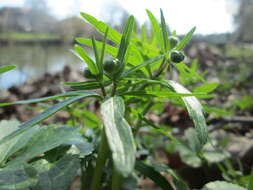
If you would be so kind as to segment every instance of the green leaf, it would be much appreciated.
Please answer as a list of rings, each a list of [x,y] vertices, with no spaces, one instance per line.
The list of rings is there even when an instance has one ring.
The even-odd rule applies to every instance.
[[[171,92],[167,90],[153,91],[144,90],[140,91],[130,91],[121,93],[118,95],[133,97],[153,97],[166,98],[170,98],[187,97],[194,97],[192,96],[199,97],[212,97],[212,95],[208,95],[204,93],[183,93]]]
[[[102,75],[103,73],[103,68],[104,56],[106,48],[106,44],[108,32],[109,32],[109,29],[108,26],[105,32],[103,42],[101,51],[100,64]]]
[[[151,164],[154,169],[158,172],[161,172],[169,174],[172,177],[173,181],[173,182],[176,187],[176,189],[181,190],[190,190],[184,182],[178,175],[178,174],[167,166],[158,162],[157,162],[153,160],[151,160]]]
[[[117,55],[117,48],[107,44],[105,46],[105,52],[106,52],[113,57],[116,57]],[[89,46],[90,47],[92,47],[92,40],[84,38],[77,38],[75,39],[78,43]],[[104,45],[103,44],[102,42],[96,41],[96,46],[97,44],[98,49],[102,49]]]
[[[33,165],[38,171],[38,175],[37,175],[39,180],[35,187],[34,186],[32,190],[61,190],[65,189],[70,186],[70,185],[73,181],[74,177],[78,176],[77,175],[78,170],[80,167],[80,160],[75,155],[71,155],[67,154],[55,163],[51,163],[43,159],[35,162]]]
[[[38,127],[37,126],[32,129],[24,133],[23,134],[13,138],[9,141],[1,145],[0,146],[0,164],[4,161],[8,159],[11,155],[19,150],[25,146],[30,139],[38,129]],[[0,132],[1,130],[0,136],[0,140],[15,131],[19,129],[19,127],[17,127],[21,124],[17,121],[13,120],[8,121],[6,120],[2,120],[0,123]]]
[[[194,89],[193,92],[204,92],[208,93],[214,91],[219,85],[219,83],[217,82],[213,82],[209,83],[206,83]]]
[[[82,17],[96,28],[100,33],[105,34],[105,33],[107,29],[108,28],[109,28],[108,37],[111,40],[115,43],[118,44],[120,43],[121,35],[121,34],[106,24],[101,21],[98,20],[94,17],[86,13],[82,12],[80,13]]]
[[[36,116],[32,119],[31,120],[20,125],[20,129],[17,130],[2,139],[1,138],[0,145],[1,145],[11,139],[21,134],[34,126],[40,122],[46,119],[62,109],[67,106],[77,101],[86,97],[100,97],[98,94],[90,92],[87,92],[87,93],[81,96],[72,97],[64,101],[54,105],[45,111],[40,114]]]
[[[15,69],[17,67],[14,65],[6,65],[8,66],[4,66],[0,67],[0,74],[2,74],[11,70]]]
[[[117,57],[119,60],[121,64],[123,64],[127,49],[130,42],[131,36],[133,30],[134,24],[134,17],[132,16],[130,16],[127,21],[126,25],[125,25],[121,39],[121,40],[118,52]]]
[[[65,127],[51,126],[44,126],[39,128],[39,129],[28,142],[24,149],[25,150],[22,150],[19,156],[18,156],[14,159],[10,161],[10,163],[17,164],[21,162],[25,162],[35,157],[61,145],[82,145],[83,149],[87,149],[86,155],[90,154],[93,150],[91,145],[87,142],[84,140],[79,131],[81,129],[78,127],[69,127],[63,126]]]
[[[194,32],[195,32],[196,28],[197,27],[193,27],[184,37],[179,43],[176,47],[175,49],[178,50],[180,50],[184,48],[185,46],[186,45],[187,45],[189,41],[190,41],[192,37]]]
[[[151,11],[147,10],[146,11],[148,16],[151,23],[153,32],[156,38],[156,40],[160,46],[161,47],[163,47],[163,43],[162,39],[160,26],[154,15],[153,15]]]
[[[242,187],[235,184],[230,183],[223,181],[213,181],[215,182],[211,182],[205,185],[203,189],[202,187],[202,190],[246,190],[246,189]]]
[[[69,83],[64,83],[71,86],[69,87],[74,90],[90,90],[97,89],[101,88],[100,83],[95,81],[87,81],[83,82]],[[103,81],[105,82],[101,82],[104,87],[108,86],[113,83],[111,82],[113,81]]]
[[[127,122],[124,118],[125,107],[123,99],[119,97],[112,97],[104,102],[101,107],[101,111],[103,122],[105,127],[105,131],[108,143],[111,151],[115,169],[122,175],[126,177],[131,173],[133,169],[135,164],[135,160],[136,148],[131,128]]]
[[[124,78],[128,76],[134,72],[144,67],[154,63],[157,61],[158,61],[162,58],[164,57],[162,56],[158,56],[156,57],[155,57],[146,61],[145,62],[135,66],[123,73],[122,78]]]
[[[143,61],[143,60],[137,48],[133,45],[129,44],[128,52],[128,62],[132,64],[130,65],[137,65],[141,62]],[[105,52],[112,56],[112,57],[116,58],[117,56],[118,48],[114,47],[110,45],[106,44],[105,48]],[[76,41],[81,44],[88,45],[86,46],[92,47],[92,41],[90,39],[82,38],[76,38]],[[96,42],[98,49],[102,49],[103,47],[103,43],[98,41],[96,41]]]
[[[92,74],[97,75],[99,74],[98,68],[97,67],[93,60],[89,57],[88,53],[81,47],[79,45],[75,45],[74,48],[75,50],[82,59],[83,60],[84,60],[90,70]]]
[[[253,188],[253,168],[252,166],[250,177],[248,186],[247,190],[252,190]]]
[[[29,189],[34,186],[35,186],[38,181],[36,178],[36,172],[31,166],[25,165],[20,165],[18,166],[9,166],[4,168],[0,168],[0,189],[3,190],[25,190]]]
[[[101,66],[100,58],[96,43],[95,37],[93,35],[92,40],[93,51],[95,55],[96,64],[100,74],[101,73],[103,72],[102,64]]]
[[[203,113],[203,109],[200,103],[196,97],[182,97],[182,99],[192,120],[193,120],[197,132],[197,136],[199,140],[201,146],[202,146],[207,142],[208,134],[205,118]],[[163,82],[169,86],[167,87],[172,87],[176,93],[191,93],[188,90],[178,83],[174,81],[169,80],[169,81],[164,80]]]
[[[155,184],[164,190],[173,190],[173,189],[170,184],[164,176],[163,176],[151,166],[148,165],[140,161],[136,161],[135,169],[145,176],[151,179],[151,180],[155,182]]]
[[[168,32],[168,28],[166,23],[165,20],[162,9],[160,9],[161,21],[162,38],[163,42],[163,51],[164,53],[168,51],[170,49],[170,45],[168,37],[169,37]]]
[[[74,92],[68,92],[60,94],[53,96],[39,98],[28,100],[21,100],[14,102],[0,103],[0,107],[5,106],[20,104],[25,104],[36,103],[46,101],[62,99],[69,97],[78,96],[88,93],[84,91],[76,91]]]

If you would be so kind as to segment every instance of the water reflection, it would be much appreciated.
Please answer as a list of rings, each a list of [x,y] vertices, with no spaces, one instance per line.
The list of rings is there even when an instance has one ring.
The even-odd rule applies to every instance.
[[[34,46],[28,46],[20,45],[16,46],[4,46],[0,47],[0,65],[4,65],[13,64],[17,66],[17,69],[6,73],[0,76],[0,88],[5,89],[15,85],[19,85],[32,78],[40,76],[46,72],[55,72],[59,71],[67,64],[79,69],[81,68],[81,61],[77,58],[69,51],[72,47],[64,46],[42,46],[38,45]]]

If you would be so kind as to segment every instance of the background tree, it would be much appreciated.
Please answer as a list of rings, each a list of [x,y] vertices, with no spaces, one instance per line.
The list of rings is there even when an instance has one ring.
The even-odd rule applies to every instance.
[[[236,33],[236,39],[237,41],[246,42],[253,42],[253,0],[242,0],[238,1],[238,3],[239,5],[237,14],[235,15]]]

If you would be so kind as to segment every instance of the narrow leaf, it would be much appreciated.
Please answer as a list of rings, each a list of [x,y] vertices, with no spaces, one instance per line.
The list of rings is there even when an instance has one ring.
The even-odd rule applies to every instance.
[[[105,32],[102,46],[101,53],[100,62],[100,66],[103,74],[103,67],[104,57],[106,46],[107,37],[109,29],[108,26]]]
[[[93,49],[95,56],[96,64],[100,74],[102,73],[103,69],[102,70],[102,65],[100,63],[100,58],[98,50],[96,43],[95,37],[93,35],[92,39],[92,43]]]
[[[131,128],[127,122],[124,118],[125,107],[123,99],[119,97],[112,97],[103,103],[101,107],[101,111],[103,122],[105,127],[105,131],[108,143],[111,151],[115,169],[122,175],[126,177],[131,173],[134,167],[135,163],[135,159],[136,149],[132,132]]]
[[[165,20],[162,9],[160,9],[161,19],[161,23],[162,35],[163,45],[163,49],[164,53],[168,51],[170,49],[170,45],[168,37],[169,37],[168,32],[168,28],[166,23]]]
[[[15,69],[17,67],[14,65],[6,65],[8,66],[4,66],[0,67],[0,74],[2,74],[11,70]]]
[[[123,63],[126,53],[128,46],[130,42],[131,35],[133,30],[134,24],[134,17],[132,16],[130,16],[127,21],[126,25],[125,25],[121,39],[121,40],[118,53],[117,56],[118,60],[119,58],[120,63]]]
[[[158,56],[153,58],[145,62],[135,66],[123,73],[122,78],[124,78],[128,76],[134,72],[148,65],[150,65],[156,62],[157,61],[158,61],[162,58],[164,57],[162,56]]]
[[[106,52],[113,57],[116,57],[117,55],[117,48],[114,47],[110,45],[106,44],[105,47],[105,52]],[[90,47],[92,47],[92,40],[85,38],[77,38],[75,39],[78,43],[89,46]],[[97,44],[98,49],[102,49],[104,45],[102,42],[96,41],[96,46]]]
[[[0,107],[5,106],[20,104],[28,104],[41,102],[46,101],[62,99],[69,97],[78,96],[88,93],[84,91],[76,91],[74,92],[68,92],[60,94],[53,96],[39,98],[28,100],[21,100],[14,102],[0,103]]]
[[[185,46],[186,45],[187,45],[189,41],[190,41],[192,37],[194,32],[195,32],[196,28],[197,27],[193,27],[179,43],[176,47],[175,49],[178,50],[180,50],[184,48]]]
[[[121,35],[121,34],[106,24],[101,21],[98,20],[94,17],[86,13],[82,12],[81,11],[81,16],[87,21],[94,26],[97,30],[103,34],[105,34],[105,33],[107,29],[108,28],[109,28],[108,37],[111,40],[115,43],[118,44],[120,43]]]
[[[17,130],[2,139],[1,138],[0,145],[1,145],[11,139],[21,134],[34,126],[40,122],[46,119],[62,109],[67,106],[83,98],[88,97],[100,97],[98,94],[94,93],[87,93],[84,95],[80,96],[72,97],[64,101],[54,105],[50,108],[40,114],[36,116],[31,120],[20,125],[20,129]]]
[[[79,45],[75,45],[74,48],[75,50],[79,55],[85,62],[88,66],[88,67],[90,70],[92,74],[97,75],[99,72],[97,67],[93,60],[89,57],[88,53],[81,47]]]
[[[162,39],[160,26],[157,20],[154,15],[153,15],[151,11],[147,10],[146,11],[148,16],[151,23],[153,32],[156,38],[156,40],[160,46],[161,47],[163,46],[163,42]]]
[[[212,82],[210,83],[206,83],[198,87],[193,90],[195,92],[204,92],[208,93],[214,91],[219,85],[219,83],[217,82]]]

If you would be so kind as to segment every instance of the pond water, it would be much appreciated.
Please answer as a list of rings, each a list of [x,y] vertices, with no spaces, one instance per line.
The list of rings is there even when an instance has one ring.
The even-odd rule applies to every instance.
[[[31,46],[25,45],[13,45],[11,46],[0,46],[0,66],[5,65],[13,64],[17,66],[17,68],[4,74],[0,75],[0,89],[6,89],[12,86],[17,86],[22,84],[29,79],[38,77],[42,75],[47,72],[53,73],[61,70],[67,64],[74,68],[78,69],[82,69],[84,64],[82,64],[80,60],[70,52],[71,46],[45,46],[35,45]]]

